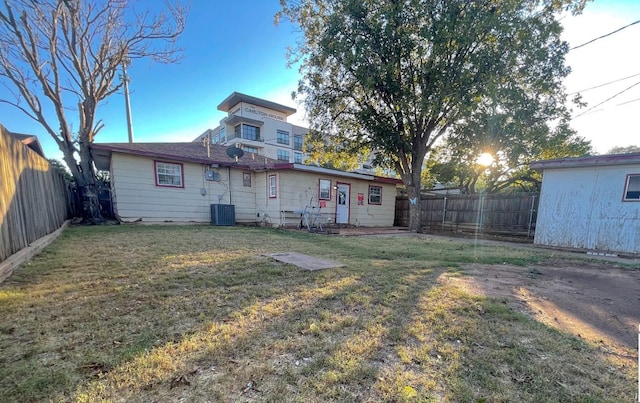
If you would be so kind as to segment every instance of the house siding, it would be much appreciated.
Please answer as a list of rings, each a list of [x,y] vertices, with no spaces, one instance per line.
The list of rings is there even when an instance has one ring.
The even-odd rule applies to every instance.
[[[180,188],[157,186],[155,182],[154,159],[117,153],[113,153],[111,161],[112,176],[114,180],[112,186],[115,195],[114,208],[120,218],[126,222],[141,220],[145,222],[163,222],[167,221],[188,222],[210,222],[210,204],[226,204],[230,203],[230,194],[229,177],[225,168],[217,170],[222,179],[218,182],[205,180],[204,174],[206,169],[204,165],[192,163],[182,163],[184,187]],[[201,195],[201,189],[205,189],[206,195]],[[178,161],[166,160],[166,162],[181,163]],[[245,215],[242,210],[236,214]]]
[[[590,250],[634,253],[640,253],[640,202],[622,202],[627,174],[640,174],[640,165],[609,166],[551,169],[545,169],[544,174],[534,243],[544,245],[585,249]]]
[[[282,194],[281,210],[294,211],[303,209],[307,206],[319,206],[319,179],[327,179],[331,181],[331,200],[325,200],[327,206],[321,210],[323,224],[330,223],[335,223],[336,207],[336,192],[333,188],[338,182],[351,185],[349,224],[360,226],[392,226],[394,221],[396,188],[395,184],[380,183],[366,180],[314,173],[309,173],[297,171],[280,171],[279,176],[279,199]],[[382,203],[378,205],[368,205],[368,193],[369,185],[382,186]],[[358,205],[358,193],[364,193],[364,205]]]
[[[193,222],[210,223],[210,204],[234,204],[236,223],[257,223],[269,226],[277,226],[294,223],[295,214],[307,206],[318,206],[319,179],[331,180],[331,199],[325,201],[326,205],[321,211],[323,224],[335,223],[336,199],[334,187],[338,182],[351,184],[349,224],[361,226],[393,226],[395,205],[395,184],[382,183],[332,174],[292,170],[249,171],[230,167],[212,168],[220,177],[220,181],[209,181],[205,179],[205,171],[210,168],[204,164],[155,159],[150,157],[113,152],[111,156],[112,188],[115,213],[125,222],[140,221],[147,222]],[[154,161],[181,163],[183,172],[183,187],[165,187],[156,185]],[[382,203],[378,205],[368,203],[369,185],[382,186]],[[269,197],[268,180],[270,175],[276,175],[277,193],[275,198]],[[247,171],[251,176],[251,187],[243,187],[243,175]],[[364,204],[358,205],[358,192],[364,195]],[[288,221],[282,217],[283,210],[288,212]]]

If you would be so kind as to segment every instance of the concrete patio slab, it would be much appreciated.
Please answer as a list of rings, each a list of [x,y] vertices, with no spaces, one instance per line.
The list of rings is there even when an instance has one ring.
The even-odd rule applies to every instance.
[[[273,253],[264,255],[274,259],[277,261],[294,265],[306,270],[310,270],[310,271],[341,267],[345,265],[338,263],[295,252],[280,252],[278,253]]]

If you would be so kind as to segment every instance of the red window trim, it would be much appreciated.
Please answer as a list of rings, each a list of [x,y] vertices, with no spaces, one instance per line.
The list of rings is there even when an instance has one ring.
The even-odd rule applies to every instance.
[[[154,172],[155,186],[158,187],[175,188],[184,189],[184,165],[181,163],[168,161],[158,160],[154,160]],[[157,166],[158,163],[163,163],[168,164],[179,165],[181,169],[180,168],[181,180],[181,185],[174,185],[160,184],[158,179],[158,175]]]
[[[318,183],[318,200],[325,200],[330,201],[332,197],[331,187],[331,183],[332,181],[328,179],[319,178]],[[328,181],[329,183],[329,197],[322,197],[321,194],[321,189],[320,185],[321,181]]]
[[[369,185],[368,194],[368,204],[375,205],[382,205],[382,186],[376,185]],[[371,190],[373,187],[381,189],[380,190],[380,202],[377,203],[371,202]]]
[[[277,175],[275,174],[273,174],[268,176],[267,189],[268,196],[270,199],[274,199],[277,198]],[[275,180],[274,193],[274,195],[271,195],[271,180],[272,176]]]

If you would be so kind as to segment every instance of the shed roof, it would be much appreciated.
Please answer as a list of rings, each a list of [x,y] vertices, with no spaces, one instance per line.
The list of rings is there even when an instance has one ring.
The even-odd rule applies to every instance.
[[[537,170],[569,168],[576,168],[600,166],[608,166],[623,165],[640,164],[640,153],[628,153],[626,154],[618,154],[600,155],[580,157],[563,158],[559,159],[535,161],[530,164],[530,168]]]
[[[10,132],[7,130],[8,133],[15,138],[23,143],[23,144],[31,149],[42,157],[45,158],[44,152],[40,144],[37,136],[35,135]]]

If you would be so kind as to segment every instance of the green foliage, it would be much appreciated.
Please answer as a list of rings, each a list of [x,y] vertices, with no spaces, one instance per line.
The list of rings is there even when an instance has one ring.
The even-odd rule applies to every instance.
[[[49,162],[51,166],[60,171],[63,175],[66,182],[70,183],[74,183],[75,181],[68,168],[64,163],[56,159],[48,159]]]
[[[305,163],[309,165],[316,165],[321,167],[351,171],[357,169],[360,163],[366,160],[368,153],[368,149],[359,147],[351,142],[336,143],[322,133],[318,131],[311,130],[306,137],[305,142],[306,153],[308,157]]]
[[[632,153],[636,153],[640,152],[640,146],[630,145],[630,146],[623,147],[625,146],[620,146],[614,147],[609,150],[608,150],[607,154],[621,154]]]
[[[431,154],[425,165],[428,175],[423,175],[423,185],[427,186],[436,181],[458,187],[467,193],[473,193],[481,190],[490,193],[502,191],[538,191],[541,183],[541,174],[529,168],[530,163],[537,160],[582,156],[593,152],[590,142],[576,135],[574,131],[568,127],[568,113],[564,110],[565,120],[551,128],[542,111],[528,109],[526,97],[519,107],[509,109],[515,111],[517,119],[503,107],[501,112],[494,108],[489,112],[482,110],[463,123],[454,127],[452,134],[437,151]],[[486,152],[493,157],[493,163],[484,167],[477,159]]]
[[[435,152],[435,144],[487,108],[504,108],[504,114],[518,121],[518,108],[526,99],[528,111],[540,110],[539,117],[546,120],[561,119],[565,97],[562,80],[569,72],[563,60],[569,46],[560,39],[561,27],[556,18],[558,11],[568,9],[578,11],[584,2],[564,0],[542,1],[505,0],[486,2],[471,2],[464,0],[363,1],[359,0],[281,0],[282,10],[276,18],[286,17],[301,29],[304,38],[291,53],[290,62],[301,62],[302,79],[299,84],[313,128],[332,137],[336,144],[354,144],[377,150],[377,160],[392,168],[401,176],[411,197],[419,192],[425,155]],[[419,209],[411,215],[411,228],[416,230],[419,222]]]

